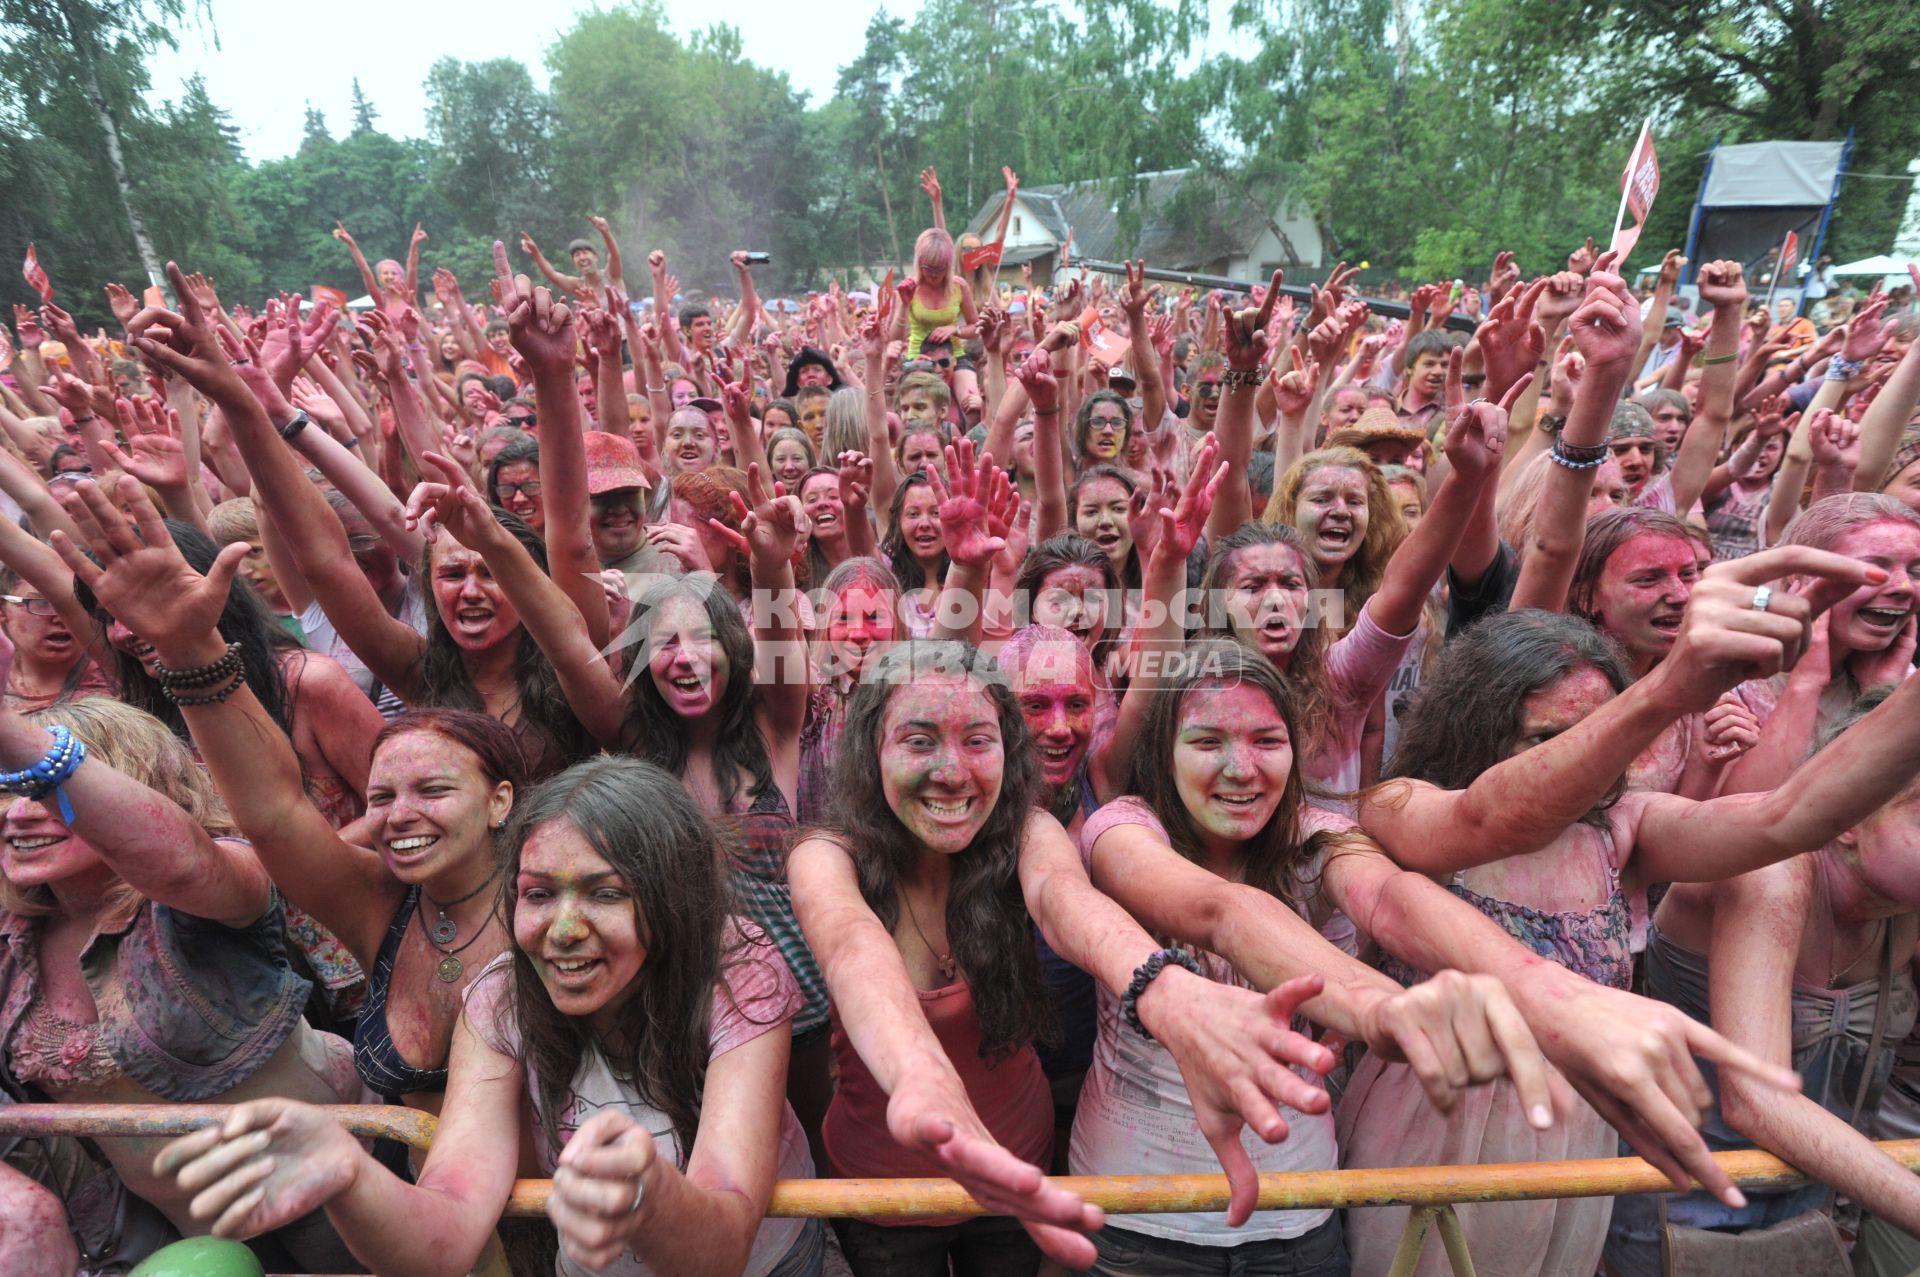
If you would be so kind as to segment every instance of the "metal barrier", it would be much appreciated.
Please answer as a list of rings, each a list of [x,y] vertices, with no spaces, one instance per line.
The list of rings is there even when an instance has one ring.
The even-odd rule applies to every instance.
[[[1452,1204],[1671,1192],[1666,1176],[1639,1157],[1548,1162],[1281,1173],[1260,1175],[1260,1210],[1394,1206],[1414,1207],[1389,1277],[1410,1273],[1436,1224],[1457,1277],[1472,1277],[1473,1269]],[[775,1184],[769,1214],[780,1217],[915,1219],[988,1214],[955,1181],[945,1179],[839,1180],[784,1180]],[[183,1136],[225,1118],[228,1106],[26,1104],[0,1108],[0,1135]],[[1053,1177],[1053,1182],[1112,1214],[1224,1211],[1230,1198],[1225,1175]],[[389,1137],[419,1149],[429,1148],[438,1120],[430,1114],[402,1107],[345,1105],[334,1108],[341,1122],[356,1135]],[[1806,1177],[1778,1157],[1756,1150],[1715,1154],[1716,1161],[1741,1188],[1773,1190],[1805,1183]],[[504,1215],[543,1216],[552,1185],[550,1180],[517,1180]],[[1876,1146],[1908,1169],[1920,1169],[1920,1140],[1882,1142]]]

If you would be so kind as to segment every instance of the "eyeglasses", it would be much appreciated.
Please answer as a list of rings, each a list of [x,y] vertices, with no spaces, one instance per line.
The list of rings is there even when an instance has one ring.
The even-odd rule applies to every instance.
[[[542,481],[535,480],[521,483],[497,483],[495,489],[500,499],[504,500],[523,495],[530,499],[536,499],[540,497],[542,489]]]
[[[56,609],[52,601],[37,597],[13,595],[0,595],[0,601],[23,606],[30,615],[49,617],[56,615]]]
[[[1219,398],[1223,390],[1222,382],[1200,382],[1195,385],[1194,392],[1195,397],[1209,400]]]
[[[1123,417],[1096,416],[1089,418],[1089,429],[1111,429],[1116,431],[1125,430],[1127,426],[1127,420]]]
[[[524,415],[510,415],[503,417],[506,423],[524,429],[532,429],[536,423],[536,417],[533,413]]]

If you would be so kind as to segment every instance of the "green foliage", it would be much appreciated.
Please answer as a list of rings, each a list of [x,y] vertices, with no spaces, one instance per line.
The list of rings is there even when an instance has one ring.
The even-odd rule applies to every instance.
[[[688,288],[725,287],[730,249],[769,250],[768,292],[802,288],[904,257],[929,216],[918,173],[937,165],[954,231],[1000,188],[1003,163],[1028,185],[1106,179],[1124,227],[1141,222],[1142,173],[1197,164],[1229,191],[1279,188],[1319,219],[1331,253],[1407,279],[1477,277],[1502,247],[1535,272],[1612,225],[1619,170],[1644,115],[1653,113],[1665,185],[1634,266],[1681,242],[1706,151],[1714,141],[1856,136],[1855,169],[1897,174],[1920,148],[1920,103],[1912,93],[1920,11],[1910,0],[1837,0],[1760,6],[1736,0],[1236,0],[1223,56],[1196,60],[1207,17],[1202,0],[928,0],[911,19],[875,13],[826,102],[809,102],[781,75],[746,61],[732,27],[677,35],[656,0],[631,0],[579,15],[543,54],[551,85],[543,92],[520,61],[438,62],[428,75],[428,138],[394,139],[357,80],[344,138],[311,108],[297,153],[249,164],[223,112],[195,81],[172,103],[152,100],[145,56],[203,10],[182,0],[0,0],[0,303],[28,300],[13,264],[33,240],[68,305],[88,324],[106,321],[98,282],[143,280],[128,209],[139,212],[156,251],[210,272],[232,298],[326,283],[358,294],[363,286],[331,227],[344,220],[372,259],[402,256],[416,220],[428,229],[421,275],[447,264],[480,296],[494,240],[530,231],[556,259],[592,213],[608,216],[642,289],[644,251],[664,247]],[[1885,250],[1910,183],[1860,178],[1847,183],[1834,229],[1837,256]],[[123,144],[124,189],[107,155],[109,122]]]

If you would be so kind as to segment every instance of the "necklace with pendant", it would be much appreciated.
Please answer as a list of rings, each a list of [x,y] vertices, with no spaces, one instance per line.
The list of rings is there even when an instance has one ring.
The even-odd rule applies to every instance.
[[[911,925],[929,953],[935,957],[937,968],[944,980],[951,981],[957,977],[957,963],[952,953],[939,954],[927,939],[919,924],[910,899],[902,892],[901,899],[906,905]]]
[[[435,968],[436,973],[440,981],[451,984],[459,980],[464,971],[464,965],[458,955],[477,941],[485,932],[485,920],[474,934],[456,948],[450,949],[438,937],[440,926],[427,927],[424,914],[416,902],[416,911],[422,923],[422,931],[431,946],[442,955]],[[441,921],[448,923],[447,934],[450,940],[456,932],[442,911]],[[476,892],[462,899],[471,898]],[[423,890],[420,898],[426,898]]]
[[[497,869],[481,885],[455,900],[443,904],[433,900],[422,886],[419,897],[435,909],[438,918],[425,930],[439,947],[451,944],[458,936],[457,922],[449,915],[449,910],[472,899],[493,884],[498,875]],[[423,926],[425,921],[422,913]]]

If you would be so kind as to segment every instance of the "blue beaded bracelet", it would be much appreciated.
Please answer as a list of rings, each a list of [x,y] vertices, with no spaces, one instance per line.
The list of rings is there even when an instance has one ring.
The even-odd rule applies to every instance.
[[[45,756],[27,768],[19,771],[0,773],[0,791],[39,801],[50,793],[56,794],[62,819],[71,825],[76,815],[64,790],[64,786],[87,757],[86,745],[63,726],[56,725],[48,729],[52,744]]]

